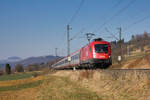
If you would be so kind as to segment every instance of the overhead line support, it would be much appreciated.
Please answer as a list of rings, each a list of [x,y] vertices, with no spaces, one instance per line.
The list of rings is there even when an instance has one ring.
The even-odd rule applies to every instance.
[[[67,24],[67,56],[71,55],[70,54],[70,29],[71,29],[69,24],[68,26]]]

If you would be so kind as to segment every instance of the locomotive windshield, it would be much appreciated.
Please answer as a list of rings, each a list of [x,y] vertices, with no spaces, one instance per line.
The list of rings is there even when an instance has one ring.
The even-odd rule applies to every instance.
[[[108,45],[106,44],[95,44],[95,52],[98,53],[108,53]]]

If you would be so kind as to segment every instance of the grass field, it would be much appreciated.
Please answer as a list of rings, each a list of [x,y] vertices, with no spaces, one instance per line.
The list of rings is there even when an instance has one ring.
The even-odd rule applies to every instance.
[[[4,75],[0,76],[0,81],[5,81],[12,80],[16,80],[28,78],[32,77],[34,75],[31,73],[20,73],[16,74]]]
[[[36,95],[39,89],[38,89],[43,82],[44,78],[43,76],[39,75],[37,77],[37,74],[40,72],[31,72],[29,73],[23,73],[8,75],[0,76],[0,100],[22,100],[20,99],[25,100],[36,100]],[[33,76],[35,76],[36,74],[36,77]]]
[[[39,86],[41,84],[42,84],[43,81],[42,80],[38,80],[38,81],[27,83],[23,84],[19,84],[18,86],[18,84],[16,85],[8,86],[0,87],[0,92],[9,91],[14,91],[28,88],[33,88]]]

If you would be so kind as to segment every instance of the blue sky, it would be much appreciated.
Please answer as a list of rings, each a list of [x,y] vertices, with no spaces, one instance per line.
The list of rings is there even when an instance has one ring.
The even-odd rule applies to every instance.
[[[11,56],[18,56],[24,58],[33,56],[54,55],[55,53],[55,48],[58,48],[58,55],[62,56],[66,55],[66,26],[75,12],[79,6],[81,0],[0,0],[0,59],[5,59]],[[88,43],[85,37],[85,33],[90,32],[95,32],[96,36],[94,37],[101,37],[108,41],[112,41],[116,39],[112,38],[107,38],[111,35],[104,29],[107,28],[111,32],[118,36],[118,32],[117,28],[122,26],[123,32],[123,37],[126,41],[129,40],[132,34],[139,34],[145,31],[150,32],[150,18],[143,21],[137,24],[131,25],[135,22],[147,16],[150,16],[150,0],[135,0],[131,5],[111,19],[111,17],[115,15],[121,9],[125,8],[132,0],[84,0],[84,3],[81,8],[79,12],[73,21],[70,25],[72,29],[70,32],[71,37],[72,37],[83,29],[83,32],[77,36],[77,38],[71,41],[71,52],[76,51],[84,45]],[[108,21],[102,28],[101,25],[105,22]]]

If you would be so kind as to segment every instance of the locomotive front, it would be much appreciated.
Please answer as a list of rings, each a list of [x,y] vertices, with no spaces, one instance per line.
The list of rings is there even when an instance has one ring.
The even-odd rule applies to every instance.
[[[92,46],[93,56],[92,63],[99,66],[102,65],[105,67],[107,67],[111,65],[112,64],[111,55],[111,47],[109,42],[103,41],[94,41],[91,46]]]

